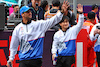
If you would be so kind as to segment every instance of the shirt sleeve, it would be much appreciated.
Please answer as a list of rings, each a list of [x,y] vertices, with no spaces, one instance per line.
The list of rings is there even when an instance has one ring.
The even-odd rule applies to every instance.
[[[96,34],[94,37],[94,30],[96,29],[96,25],[94,25],[89,35],[89,36],[91,40],[92,41],[96,40],[99,35],[100,34]]]
[[[53,41],[52,48],[51,50],[52,54],[57,53],[58,45],[58,39],[56,35],[55,33]]]
[[[19,44],[19,38],[18,40],[16,29],[14,29],[11,40],[10,47],[10,54],[9,59],[12,60],[13,60],[17,52],[17,51]]]
[[[59,11],[56,15],[49,19],[40,21],[40,25],[41,29],[45,32],[49,29],[51,28],[62,20],[63,14],[60,12]]]
[[[79,17],[77,25],[73,26],[75,33],[76,31],[75,35],[77,35],[81,29],[84,21],[84,15],[83,14],[79,14]]]

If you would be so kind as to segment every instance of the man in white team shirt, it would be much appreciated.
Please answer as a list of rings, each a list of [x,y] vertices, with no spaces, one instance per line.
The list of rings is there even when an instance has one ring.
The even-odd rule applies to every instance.
[[[20,43],[20,49],[19,54],[20,62],[19,66],[22,67],[40,67],[42,66],[42,62],[43,48],[43,42],[45,34],[45,32],[59,22],[60,22],[63,16],[63,12],[64,13],[66,12],[68,7],[69,7],[69,4],[67,0],[66,2],[64,1],[62,6],[62,10],[56,15],[50,19],[46,20],[34,21],[31,20],[32,16],[32,14],[30,8],[27,6],[23,6],[20,10],[20,15],[21,15],[23,19],[21,23],[17,26],[16,27],[13,32],[10,46],[10,54],[9,59],[7,63],[7,67],[11,67],[10,66],[9,62],[11,62],[11,66],[15,55],[16,55],[17,51],[17,49]]]
[[[54,35],[54,38],[52,48],[52,59],[54,62],[55,55],[58,55],[57,59],[57,63],[56,63],[55,67],[71,67],[72,64],[75,63],[75,57],[74,57],[76,49],[76,38],[78,34],[82,27],[84,20],[84,15],[82,14],[83,12],[83,6],[80,4],[78,4],[78,6],[77,10],[80,14],[79,15],[79,20],[77,21],[79,21],[77,25],[75,25],[72,27],[69,26],[69,20],[68,16],[63,16],[63,17],[59,24],[61,26],[61,30],[57,31]]]

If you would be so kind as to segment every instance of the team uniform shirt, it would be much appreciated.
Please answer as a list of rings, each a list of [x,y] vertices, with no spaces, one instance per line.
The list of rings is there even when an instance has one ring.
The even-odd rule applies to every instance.
[[[20,60],[28,60],[33,59],[42,58],[43,50],[43,42],[45,34],[46,31],[53,26],[59,22],[60,22],[63,16],[64,15],[60,12],[58,13],[56,14],[58,15],[56,15],[50,19],[46,20],[32,21],[30,22],[32,23],[26,24],[21,23],[17,26],[16,27],[13,32],[10,46],[10,54],[9,59],[12,60],[13,60],[16,53],[17,53],[17,49],[20,43],[20,47],[19,56]]]
[[[91,33],[89,32],[93,29],[91,28],[95,25],[93,23],[89,21],[85,21],[83,24],[82,29],[86,29],[88,33],[89,34]]]
[[[60,10],[54,9],[51,10],[54,12],[50,12],[50,10],[47,11],[44,16],[46,21],[48,19],[49,19],[58,13]]]
[[[97,26],[100,26],[100,23],[99,23],[95,25],[94,26],[91,31],[90,35],[90,39],[93,41],[97,39],[97,40],[94,46],[94,51],[96,52],[100,52],[100,35],[98,34],[97,33],[94,37],[94,30],[97,29]]]
[[[79,23],[76,25],[72,27],[68,27],[70,28],[65,31],[67,32],[62,32],[64,31],[60,30],[54,34],[54,38],[52,48],[52,54],[57,53],[59,57],[60,56],[70,56],[75,55],[76,47],[76,41],[77,35],[81,29],[82,26],[84,21],[84,16],[85,15],[81,14],[79,16]]]

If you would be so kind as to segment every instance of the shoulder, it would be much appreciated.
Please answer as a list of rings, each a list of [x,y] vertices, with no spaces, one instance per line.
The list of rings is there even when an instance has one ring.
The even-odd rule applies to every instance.
[[[63,32],[60,30],[58,31],[54,34],[54,37],[60,37],[60,34],[61,36]]]
[[[49,14],[48,13],[51,11],[49,10],[45,12],[45,16]]]
[[[18,30],[22,25],[22,23],[19,23],[15,28],[15,30]]]
[[[91,26],[95,25],[89,22],[85,22],[84,21],[83,26],[90,26],[93,25]]]
[[[39,7],[39,11],[44,11],[42,7]]]
[[[14,16],[15,15],[13,11],[10,15],[10,16]]]

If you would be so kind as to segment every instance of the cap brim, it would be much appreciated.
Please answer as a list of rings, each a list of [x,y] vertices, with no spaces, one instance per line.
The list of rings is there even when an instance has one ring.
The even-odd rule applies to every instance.
[[[23,12],[28,12],[26,11],[30,10],[30,7],[29,9],[27,9]]]

